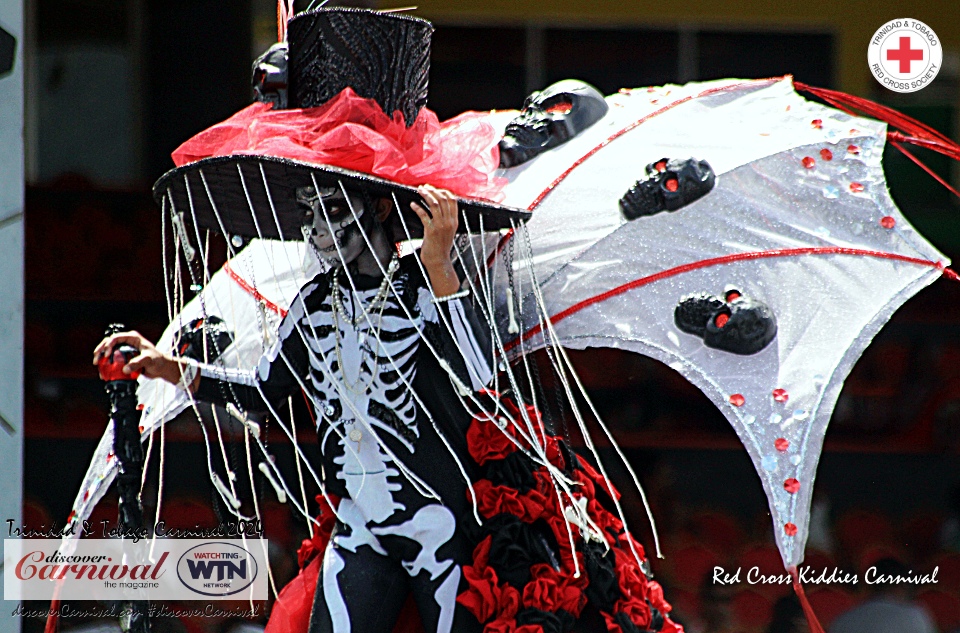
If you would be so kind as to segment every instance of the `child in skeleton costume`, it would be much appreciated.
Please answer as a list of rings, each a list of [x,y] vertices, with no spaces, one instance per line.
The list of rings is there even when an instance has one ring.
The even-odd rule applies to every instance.
[[[304,384],[320,407],[315,411],[326,493],[340,498],[337,530],[328,547],[311,620],[311,631],[390,631],[407,596],[411,592],[430,631],[466,630],[468,613],[456,614],[462,564],[469,562],[470,547],[456,520],[468,510],[464,479],[450,476],[458,467],[444,443],[465,457],[462,439],[470,419],[453,392],[454,385],[481,390],[492,376],[487,326],[481,326],[461,292],[449,256],[458,217],[456,200],[447,192],[424,187],[422,191],[431,213],[415,206],[426,227],[422,255],[431,283],[427,283],[412,255],[399,260],[363,196],[343,196],[341,190],[299,192],[314,218],[309,242],[332,266],[302,289],[280,327],[278,340],[255,374],[237,375],[212,366],[201,366],[196,396],[200,400],[223,403],[237,401],[251,409],[259,409],[263,398],[280,403]],[[446,367],[421,348],[421,335],[432,341]]]
[[[276,404],[301,390],[312,404],[320,448],[324,511],[301,551],[301,574],[281,593],[268,626],[270,633],[306,633],[351,632],[390,632],[408,595],[412,595],[425,630],[565,633],[574,629],[589,601],[594,619],[583,631],[605,626],[611,632],[683,631],[665,616],[670,609],[637,544],[611,509],[619,495],[608,482],[543,424],[536,408],[489,390],[497,360],[490,341],[496,326],[450,259],[457,230],[500,230],[530,216],[487,201],[496,193],[497,135],[476,127],[468,114],[440,125],[426,107],[430,24],[408,16],[353,9],[319,9],[289,20],[289,44],[272,47],[255,65],[257,103],[188,141],[173,154],[178,166],[155,186],[175,217],[187,207],[195,224],[228,234],[303,240],[329,267],[301,288],[279,326],[278,338],[254,370],[245,371],[163,355],[137,333],[114,334],[96,349],[98,358],[123,343],[141,350],[125,369],[177,384],[198,400],[249,411],[276,410]],[[394,243],[422,235],[420,251],[398,259]]]
[[[316,415],[326,493],[341,499],[337,512],[340,522],[327,551],[311,631],[390,631],[408,592],[415,596],[421,616],[431,631],[467,630],[464,611],[455,625],[456,598],[461,589],[461,566],[469,561],[472,548],[456,523],[468,511],[465,479],[453,475],[459,467],[446,444],[465,462],[464,434],[471,419],[452,390],[481,390],[492,376],[487,326],[481,326],[460,288],[449,255],[458,218],[456,199],[447,192],[426,187],[420,189],[431,210],[415,207],[426,229],[421,257],[430,279],[427,284],[413,255],[399,260],[363,195],[344,196],[340,189],[299,192],[308,210],[310,244],[332,267],[303,287],[280,326],[279,337],[256,371],[242,372],[205,364],[186,364],[153,351],[150,344],[131,335],[114,337],[107,346],[128,341],[142,351],[129,368],[186,384],[197,400],[261,411],[305,387],[318,405]],[[421,336],[432,342],[442,360],[421,351]]]

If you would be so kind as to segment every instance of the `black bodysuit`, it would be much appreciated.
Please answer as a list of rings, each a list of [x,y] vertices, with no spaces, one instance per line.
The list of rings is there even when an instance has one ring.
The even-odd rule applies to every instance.
[[[225,405],[228,401],[248,410],[264,410],[264,402],[278,403],[303,388],[315,406],[325,491],[341,498],[337,528],[325,554],[311,620],[311,633],[390,633],[408,592],[413,594],[427,631],[467,631],[477,627],[476,619],[455,604],[462,580],[461,566],[471,562],[471,548],[457,521],[469,512],[464,470],[472,480],[475,466],[466,451],[465,432],[472,418],[462,396],[483,388],[494,375],[488,327],[480,323],[469,300],[461,298],[434,303],[417,261],[411,255],[400,260],[390,288],[382,280],[353,274],[354,292],[342,270],[320,274],[302,288],[280,326],[278,339],[256,369],[244,372],[201,364],[201,378],[196,398]]]

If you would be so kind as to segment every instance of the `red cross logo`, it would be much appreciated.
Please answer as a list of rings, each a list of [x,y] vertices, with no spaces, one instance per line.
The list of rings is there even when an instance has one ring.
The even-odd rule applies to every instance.
[[[903,36],[899,38],[899,49],[889,49],[887,52],[887,61],[899,61],[899,73],[904,74],[909,74],[911,69],[911,61],[922,61],[924,57],[923,49],[911,49],[910,44],[911,37],[907,36]]]

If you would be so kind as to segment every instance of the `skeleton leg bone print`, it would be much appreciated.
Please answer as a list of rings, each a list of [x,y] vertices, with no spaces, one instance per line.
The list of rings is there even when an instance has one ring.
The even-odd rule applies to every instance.
[[[387,560],[392,559],[377,537],[401,537],[417,544],[420,548],[412,560],[404,559],[402,564],[406,574],[419,581],[414,587],[414,596],[422,601],[426,590],[426,598],[432,600],[438,607],[436,624],[428,629],[446,633],[452,629],[458,587],[460,580],[460,569],[453,559],[439,560],[438,551],[449,543],[456,530],[456,521],[449,508],[436,504],[429,504],[420,508],[410,520],[394,526],[371,526],[360,508],[348,498],[341,503],[339,512],[347,533],[333,535],[325,554],[331,564],[324,564],[323,589],[326,605],[314,607],[327,609],[333,633],[373,630],[354,626],[351,612],[371,608],[368,604],[348,604],[341,593],[340,576],[348,565],[359,563],[342,553],[346,551],[355,554],[364,547]]]

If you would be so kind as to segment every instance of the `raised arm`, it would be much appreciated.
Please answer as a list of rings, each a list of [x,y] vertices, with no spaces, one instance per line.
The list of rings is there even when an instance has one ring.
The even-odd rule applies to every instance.
[[[435,188],[428,185],[423,185],[417,189],[428,206],[429,211],[413,201],[410,206],[420,218],[424,228],[424,235],[420,256],[429,276],[434,295],[439,298],[455,294],[460,290],[460,280],[455,271],[451,257],[451,252],[459,221],[458,205],[456,197],[448,191]]]
[[[411,202],[411,208],[417,213],[424,225],[424,237],[420,256],[428,275],[434,295],[430,304],[422,306],[423,314],[441,357],[451,368],[463,384],[475,391],[486,387],[494,375],[492,346],[488,328],[477,317],[471,299],[460,294],[461,282],[452,263],[451,254],[459,219],[457,199],[451,192],[424,185],[418,190],[430,210]]]

